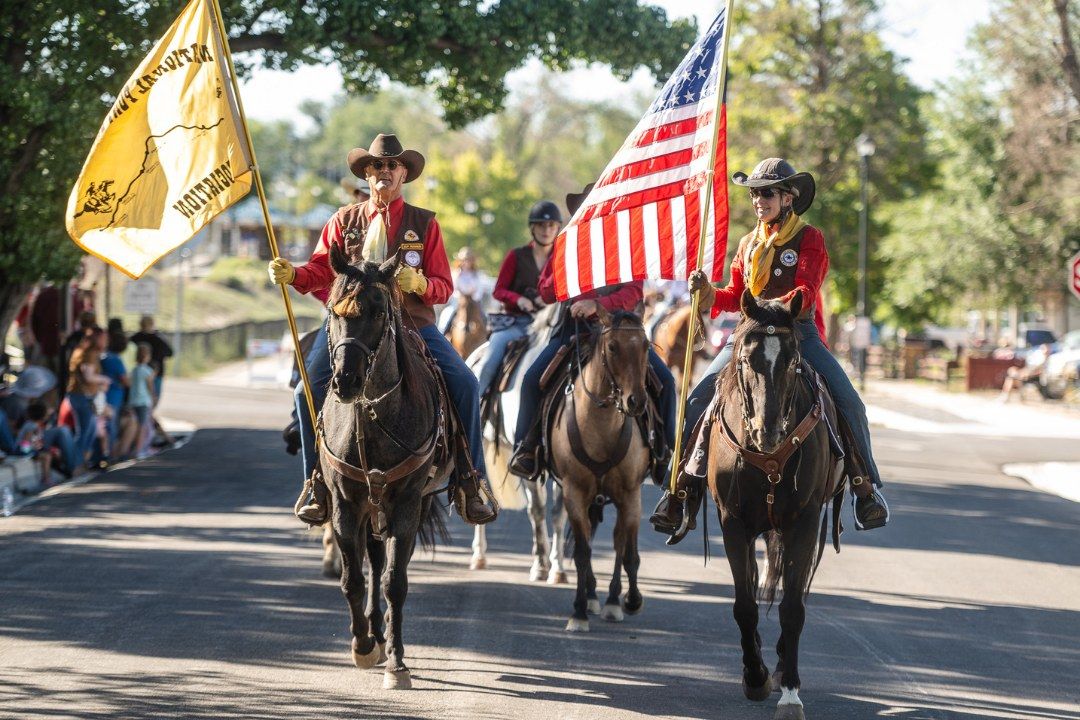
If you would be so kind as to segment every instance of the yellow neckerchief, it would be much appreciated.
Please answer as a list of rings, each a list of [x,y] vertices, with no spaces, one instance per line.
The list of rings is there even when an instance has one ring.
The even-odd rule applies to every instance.
[[[754,296],[759,296],[768,284],[776,248],[784,245],[795,237],[806,224],[799,216],[792,212],[776,231],[771,234],[768,233],[768,224],[761,220],[755,229],[747,252],[749,261],[749,287]]]

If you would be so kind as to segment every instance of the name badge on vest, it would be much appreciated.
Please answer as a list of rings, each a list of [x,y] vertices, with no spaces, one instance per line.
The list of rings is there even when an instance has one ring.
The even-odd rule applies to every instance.
[[[786,249],[781,253],[780,260],[781,264],[787,267],[792,267],[798,262],[798,253],[793,249]]]

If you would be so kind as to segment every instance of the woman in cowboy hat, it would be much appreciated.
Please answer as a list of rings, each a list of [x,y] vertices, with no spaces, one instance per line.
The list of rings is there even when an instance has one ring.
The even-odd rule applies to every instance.
[[[857,529],[877,528],[887,523],[888,510],[880,491],[881,479],[873,459],[865,407],[844,371],[825,345],[820,289],[828,270],[828,257],[822,232],[801,219],[815,198],[816,184],[811,174],[797,171],[783,158],[770,158],[759,163],[750,176],[740,172],[733,175],[733,183],[748,188],[758,226],[741,239],[731,267],[729,284],[720,290],[713,287],[700,269],[690,275],[690,291],[699,295],[700,307],[711,307],[713,318],[721,312],[738,312],[743,291],[748,288],[757,298],[787,301],[797,292],[802,294],[803,311],[796,324],[802,357],[824,378],[838,410],[852,431],[868,482],[859,473],[851,478]],[[677,501],[666,490],[651,519],[656,531],[672,535],[669,545],[679,541],[693,525],[704,491],[708,433],[700,433],[677,478]],[[713,398],[717,373],[732,359],[732,339],[728,340],[688,399],[683,433],[690,445],[689,435]]]
[[[274,258],[267,269],[275,284],[291,284],[299,293],[311,293],[325,303],[335,274],[329,263],[330,244],[337,244],[353,262],[361,259],[378,263],[400,251],[403,262],[396,278],[403,295],[403,307],[439,366],[466,433],[474,471],[461,471],[456,476],[467,497],[463,515],[468,522],[480,524],[494,520],[496,512],[483,498],[479,488],[486,473],[482,449],[477,385],[474,375],[435,325],[434,305],[445,303],[453,290],[449,262],[435,213],[403,202],[402,186],[420,176],[426,161],[418,151],[404,149],[394,134],[379,134],[368,149],[354,148],[346,157],[352,174],[367,181],[371,198],[342,208],[329,220],[308,263],[294,267],[284,258]],[[301,443],[305,469],[305,486],[295,512],[300,519],[312,525],[322,524],[327,517],[326,488],[317,472],[314,431],[302,385],[298,385],[294,397],[297,414],[301,422]],[[306,366],[316,413],[321,409],[332,373],[326,326],[322,326],[308,355]]]

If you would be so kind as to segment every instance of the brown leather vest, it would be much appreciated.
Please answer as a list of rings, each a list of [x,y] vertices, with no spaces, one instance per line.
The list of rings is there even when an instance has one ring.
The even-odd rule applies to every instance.
[[[795,278],[798,267],[802,241],[808,226],[806,226],[790,241],[775,250],[767,284],[758,297],[765,300],[770,300],[782,297],[795,288]],[[754,233],[749,233],[741,239],[738,252],[743,261],[745,286],[749,287],[751,265],[748,251]],[[804,307],[799,318],[813,317],[814,306],[812,302],[808,307]]]
[[[342,207],[338,212],[338,220],[342,231],[344,247],[347,257],[354,263],[360,260],[369,222],[365,212],[366,202]],[[424,244],[428,227],[435,216],[434,212],[404,203],[401,221],[393,236],[388,238],[388,256],[397,252],[402,242]],[[434,308],[424,303],[420,296],[414,293],[403,293],[403,308],[418,329],[435,323]],[[423,268],[426,257],[427,248],[420,249],[422,260],[418,269]]]
[[[516,260],[516,266],[515,275],[508,290],[535,301],[539,296],[538,286],[540,274],[540,270],[536,264],[534,255],[531,247],[527,245],[513,250]],[[528,314],[521,310],[519,314]]]

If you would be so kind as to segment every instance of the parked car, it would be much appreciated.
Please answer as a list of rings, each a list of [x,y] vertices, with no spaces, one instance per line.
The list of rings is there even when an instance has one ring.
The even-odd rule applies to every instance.
[[[1047,359],[1039,379],[1040,390],[1045,397],[1056,399],[1062,399],[1070,383],[1077,383],[1080,378],[1080,329],[1065,334],[1056,345],[1055,350]]]

